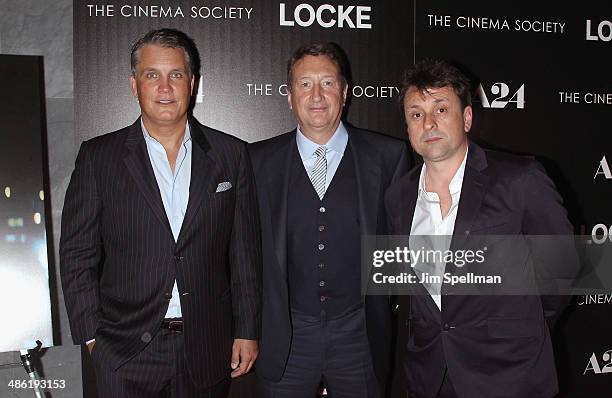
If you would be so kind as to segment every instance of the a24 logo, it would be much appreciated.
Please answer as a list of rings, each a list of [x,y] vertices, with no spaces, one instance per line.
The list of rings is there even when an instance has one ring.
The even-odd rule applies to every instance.
[[[495,108],[499,109],[506,108],[509,104],[513,104],[518,109],[524,109],[525,105],[525,84],[522,84],[517,90],[512,93],[508,84],[501,82],[497,82],[492,84],[488,90],[488,95],[483,86],[483,84],[479,84],[477,90],[477,94],[484,108]]]
[[[600,363],[598,362],[597,355],[593,352],[583,373],[584,376],[587,372],[591,371],[595,374],[612,373],[612,350],[608,350],[603,353],[602,358],[604,367],[601,367]]]

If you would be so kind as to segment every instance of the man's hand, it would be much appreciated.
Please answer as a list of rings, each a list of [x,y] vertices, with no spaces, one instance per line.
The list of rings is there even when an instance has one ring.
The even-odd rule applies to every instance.
[[[93,350],[95,343],[95,341],[92,341],[88,343],[87,342],[87,346],[89,354],[91,355],[92,350]]]
[[[234,378],[238,377],[249,372],[255,361],[258,355],[258,344],[256,340],[239,339],[235,339],[232,348],[231,367],[233,370],[230,377]]]

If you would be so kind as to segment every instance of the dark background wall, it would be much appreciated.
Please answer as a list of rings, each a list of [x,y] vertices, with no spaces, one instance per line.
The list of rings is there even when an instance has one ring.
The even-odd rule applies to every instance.
[[[284,84],[285,61],[299,44],[316,40],[331,40],[342,44],[351,62],[355,87],[348,119],[354,125],[401,137],[405,130],[395,103],[400,70],[408,63],[426,56],[438,56],[462,62],[473,74],[481,89],[475,105],[474,138],[490,147],[534,156],[544,164],[562,193],[577,233],[590,234],[595,225],[612,226],[611,181],[601,170],[602,157],[612,161],[609,117],[612,113],[612,73],[612,4],[601,2],[592,4],[551,2],[427,1],[378,2],[357,0],[333,2],[333,6],[366,6],[369,28],[307,26],[282,26],[280,4],[285,3],[284,22],[295,21],[293,10],[302,3],[317,8],[325,1],[162,1],[107,1],[96,5],[114,5],[113,15],[87,7],[87,1],[26,1],[20,2],[0,0],[0,53],[43,55],[46,80],[46,104],[53,235],[56,253],[59,236],[59,220],[64,194],[80,141],[125,126],[137,118],[139,109],[128,88],[129,46],[133,40],[151,28],[166,26],[179,27],[194,37],[202,55],[202,95],[193,113],[204,123],[252,142],[292,129],[295,122],[278,87]],[[564,397],[607,396],[612,388],[612,373],[605,367],[612,362],[612,295],[576,296],[554,334]],[[50,282],[57,297],[54,316],[57,346],[46,351],[41,361],[48,378],[67,378],[68,388],[52,396],[82,396],[80,350],[72,345],[58,278]],[[134,16],[134,8],[120,10],[124,4],[171,6],[174,15],[179,5],[185,17]],[[191,7],[244,7],[240,18],[219,18],[191,16]],[[0,354],[0,397],[7,391],[18,396],[25,393],[5,389],[4,381],[22,374],[22,369],[3,364],[16,362],[14,353]],[[236,387],[237,395],[247,396],[252,381],[244,378]],[[370,98],[362,94],[364,88],[373,94]],[[355,9],[349,15],[356,24]],[[75,90],[73,85],[73,42]]]
[[[412,2],[398,2],[392,6],[373,6],[371,1],[355,0],[345,4],[352,28],[345,22],[343,27],[323,27],[314,22],[309,27],[280,25],[280,4],[285,4],[283,15],[287,24],[294,21],[294,11],[301,1],[267,2],[242,1],[224,2],[181,1],[127,2],[115,0],[104,2],[104,6],[92,7],[89,1],[76,1],[74,10],[75,30],[75,103],[77,134],[84,139],[115,130],[133,122],[139,114],[137,101],[132,96],[126,79],[130,73],[129,54],[131,44],[150,29],[164,27],[178,27],[193,37],[199,49],[202,61],[200,99],[194,110],[194,115],[206,124],[249,141],[261,140],[295,128],[295,122],[287,106],[286,97],[281,94],[286,78],[286,62],[294,50],[302,44],[314,41],[335,41],[342,46],[351,62],[354,88],[348,119],[360,127],[376,129],[394,135],[403,136],[403,127],[396,103],[397,96],[396,81],[403,67],[413,58]],[[324,20],[338,19],[338,10],[323,12]],[[314,10],[325,1],[314,1],[306,4]],[[360,27],[357,7],[363,7]],[[305,8],[300,15],[307,20],[308,12]],[[234,8],[234,19],[227,10]],[[211,14],[224,17],[215,19]],[[162,17],[162,10],[169,15]]]

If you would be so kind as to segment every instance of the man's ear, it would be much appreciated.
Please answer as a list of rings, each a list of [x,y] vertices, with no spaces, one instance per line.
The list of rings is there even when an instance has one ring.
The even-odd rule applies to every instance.
[[[129,81],[132,94],[134,97],[138,98],[138,94],[137,83],[135,77],[132,75],[131,74],[128,78]]]
[[[293,109],[292,104],[292,97],[291,92],[289,89],[288,92],[287,98],[289,109],[291,110]]]
[[[464,130],[465,133],[469,132],[472,126],[472,118],[473,114],[472,111],[472,107],[468,105],[469,106],[466,106],[463,112]]]

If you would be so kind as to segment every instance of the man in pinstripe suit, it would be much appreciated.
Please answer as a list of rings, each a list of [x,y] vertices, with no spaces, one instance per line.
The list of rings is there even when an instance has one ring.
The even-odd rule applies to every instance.
[[[132,74],[129,78],[133,94],[140,102],[141,116],[132,126],[86,141],[81,147],[64,204],[60,250],[62,282],[74,343],[87,345],[95,367],[99,394],[104,397],[221,397],[227,394],[230,379],[248,372],[257,357],[261,290],[260,281],[261,263],[258,215],[252,171],[243,142],[203,126],[187,115],[199,65],[199,57],[192,41],[182,31],[159,29],[148,33],[133,45],[131,57]]]

